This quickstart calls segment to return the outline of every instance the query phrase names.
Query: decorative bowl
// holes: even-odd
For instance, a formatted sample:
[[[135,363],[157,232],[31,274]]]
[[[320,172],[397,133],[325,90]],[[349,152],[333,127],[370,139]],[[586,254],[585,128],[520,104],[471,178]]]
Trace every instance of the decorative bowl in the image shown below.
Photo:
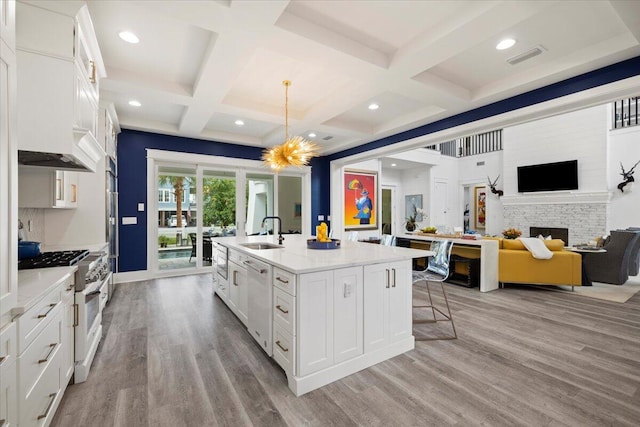
[[[310,249],[336,249],[340,248],[340,240],[338,239],[333,239],[329,242],[322,242],[318,241],[315,239],[308,239],[307,242],[307,247]]]

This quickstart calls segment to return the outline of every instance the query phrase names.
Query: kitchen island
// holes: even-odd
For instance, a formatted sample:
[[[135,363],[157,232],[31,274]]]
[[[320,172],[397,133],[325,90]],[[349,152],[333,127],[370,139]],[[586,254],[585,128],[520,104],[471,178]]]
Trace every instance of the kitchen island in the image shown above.
[[[346,241],[342,241],[338,249],[307,249],[307,239],[299,235],[287,235],[281,247],[275,236],[261,236],[221,237],[212,239],[223,251],[218,250],[218,258],[228,254],[228,260],[217,259],[215,292],[246,326],[263,350],[283,368],[287,376],[289,388],[298,396],[414,348],[414,338],[412,334],[412,259],[433,255],[430,251]],[[256,243],[266,244],[259,247]]]

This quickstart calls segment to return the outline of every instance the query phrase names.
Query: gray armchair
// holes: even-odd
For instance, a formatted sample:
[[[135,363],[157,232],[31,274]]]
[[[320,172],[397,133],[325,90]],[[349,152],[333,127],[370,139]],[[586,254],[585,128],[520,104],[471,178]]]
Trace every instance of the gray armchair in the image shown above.
[[[611,231],[610,237],[603,247],[607,252],[601,253],[585,254],[584,259],[584,265],[587,274],[590,280],[598,282],[620,285],[624,284],[628,279],[633,249],[640,238],[640,233],[628,231]]]
[[[636,239],[636,242],[633,248],[630,256],[629,271],[629,276],[637,276],[640,272],[640,239]],[[637,233],[640,233],[640,227],[630,227],[626,230]]]

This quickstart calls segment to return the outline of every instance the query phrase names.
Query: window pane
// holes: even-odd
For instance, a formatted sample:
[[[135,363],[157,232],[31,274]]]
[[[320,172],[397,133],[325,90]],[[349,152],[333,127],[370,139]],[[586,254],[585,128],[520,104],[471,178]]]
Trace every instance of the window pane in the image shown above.
[[[248,235],[254,235],[269,230],[269,232],[277,231],[280,224],[269,222],[262,228],[262,221],[265,216],[274,216],[274,179],[273,175],[247,174],[246,197],[246,226],[245,233]],[[285,230],[283,225],[283,231]]]

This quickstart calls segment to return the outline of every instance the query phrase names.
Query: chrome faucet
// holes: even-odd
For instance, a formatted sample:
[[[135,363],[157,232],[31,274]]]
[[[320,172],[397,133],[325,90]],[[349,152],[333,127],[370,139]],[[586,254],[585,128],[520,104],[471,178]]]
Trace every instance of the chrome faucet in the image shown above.
[[[279,245],[282,245],[282,241],[286,239],[282,236],[282,231],[281,227],[282,225],[282,221],[280,217],[276,216],[267,216],[263,218],[262,223],[262,227],[266,226],[265,225],[266,220],[269,219],[278,220],[278,239]]]

